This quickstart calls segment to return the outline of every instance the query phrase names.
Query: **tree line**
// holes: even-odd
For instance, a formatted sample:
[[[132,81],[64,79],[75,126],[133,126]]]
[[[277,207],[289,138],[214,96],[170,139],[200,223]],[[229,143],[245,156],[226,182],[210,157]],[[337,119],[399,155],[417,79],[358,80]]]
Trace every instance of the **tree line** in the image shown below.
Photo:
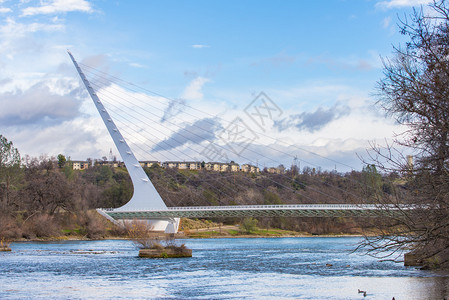
[[[66,161],[61,153],[57,158],[42,156],[36,159],[28,156],[21,158],[19,152],[10,141],[0,135],[0,235],[10,238],[32,238],[58,235],[65,231],[81,233],[89,237],[105,236],[108,224],[92,210],[96,208],[113,208],[123,206],[133,195],[133,186],[126,169],[97,164],[84,170],[73,170],[70,161]],[[307,167],[301,172],[295,167],[282,174],[272,174],[264,171],[259,174],[170,169],[164,169],[157,165],[145,169],[145,171],[168,206],[258,205],[333,203],[365,203],[363,195],[368,184],[389,194],[393,188],[390,181],[398,179],[394,175],[382,176],[372,167],[365,168],[360,172],[353,171],[345,174],[323,171],[314,172]],[[359,230],[359,226],[355,220],[342,219],[260,218],[259,226],[310,232],[320,234],[332,232],[349,233]],[[237,219],[217,220],[231,223],[241,221]]]

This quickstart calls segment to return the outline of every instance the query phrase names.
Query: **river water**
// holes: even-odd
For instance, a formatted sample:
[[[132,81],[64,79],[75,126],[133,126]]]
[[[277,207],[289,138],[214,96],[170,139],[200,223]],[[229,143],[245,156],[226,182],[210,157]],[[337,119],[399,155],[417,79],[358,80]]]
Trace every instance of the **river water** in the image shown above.
[[[449,299],[449,274],[420,270],[391,262],[381,262],[373,258],[352,252],[360,238],[354,237],[311,237],[303,238],[190,239],[181,241],[193,250],[193,258],[169,259],[142,259],[137,257],[138,251],[131,241],[119,240],[12,243],[12,253],[0,252],[0,298],[11,299],[31,298],[36,299],[184,299],[188,298],[205,299],[390,299]],[[366,297],[358,293],[358,289],[368,292]]]

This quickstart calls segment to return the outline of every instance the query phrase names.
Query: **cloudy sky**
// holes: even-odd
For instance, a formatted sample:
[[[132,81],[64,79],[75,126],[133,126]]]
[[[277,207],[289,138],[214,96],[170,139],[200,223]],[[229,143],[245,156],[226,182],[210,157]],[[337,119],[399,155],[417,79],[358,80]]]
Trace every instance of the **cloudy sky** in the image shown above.
[[[419,0],[249,1],[103,1],[69,0],[16,1],[0,0],[0,134],[11,140],[21,153],[33,156],[65,154],[75,160],[108,156],[110,151],[119,156],[80,80],[65,49],[71,51],[92,82],[124,133],[140,160],[234,160],[239,163],[256,163],[260,166],[291,165],[295,157],[300,167],[307,166],[345,171],[351,168],[360,169],[362,165],[357,155],[364,154],[371,141],[384,143],[403,130],[373,105],[375,84],[382,76],[381,57],[392,56],[392,46],[405,42],[397,28],[398,17],[410,13],[413,8],[429,1]]]

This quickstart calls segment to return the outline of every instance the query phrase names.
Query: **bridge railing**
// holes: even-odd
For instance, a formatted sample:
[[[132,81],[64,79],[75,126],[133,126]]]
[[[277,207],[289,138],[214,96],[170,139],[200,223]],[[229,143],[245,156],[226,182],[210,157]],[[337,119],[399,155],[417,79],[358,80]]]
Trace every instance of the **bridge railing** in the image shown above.
[[[251,210],[381,210],[385,209],[394,210],[405,210],[415,208],[417,208],[411,205],[396,205],[392,204],[388,205],[372,204],[293,204],[289,205],[245,205],[223,206],[201,206],[179,207],[168,207],[166,211],[206,211]],[[148,208],[150,209],[138,210],[134,211],[161,211],[160,209],[156,209]],[[104,211],[120,211],[113,208],[103,208]]]

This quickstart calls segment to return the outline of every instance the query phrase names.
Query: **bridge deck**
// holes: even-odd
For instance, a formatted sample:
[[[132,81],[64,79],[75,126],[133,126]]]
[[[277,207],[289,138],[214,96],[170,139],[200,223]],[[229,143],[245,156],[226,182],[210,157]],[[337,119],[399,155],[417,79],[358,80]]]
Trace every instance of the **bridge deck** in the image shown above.
[[[165,210],[151,210],[129,211],[106,209],[101,209],[101,212],[108,215],[116,220],[123,219],[141,219],[174,218],[184,217],[191,218],[231,217],[277,217],[281,216],[286,217],[353,217],[376,216],[387,213],[382,207],[372,204],[359,205],[347,204],[305,204],[301,205],[260,205],[238,206],[208,206],[186,207],[170,207]],[[399,208],[391,207],[388,212],[399,211]]]

